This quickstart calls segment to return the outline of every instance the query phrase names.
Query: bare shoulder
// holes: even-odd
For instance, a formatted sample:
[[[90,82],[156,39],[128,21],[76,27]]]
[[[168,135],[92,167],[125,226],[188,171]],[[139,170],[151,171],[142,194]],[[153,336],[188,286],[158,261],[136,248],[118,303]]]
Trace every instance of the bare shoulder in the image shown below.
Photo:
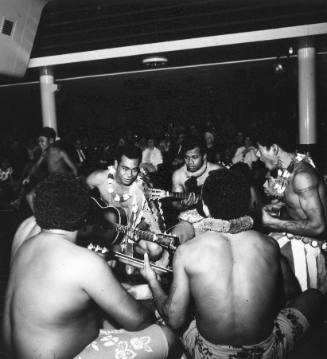
[[[292,181],[295,193],[297,191],[299,191],[304,190],[310,188],[314,188],[318,186],[319,182],[319,176],[315,169],[310,165],[306,163],[300,163],[295,169]]]
[[[36,234],[40,233],[41,229],[37,224],[34,216],[31,216],[24,220],[19,226],[15,233],[12,244],[11,253],[11,258],[13,258],[19,247],[28,239],[36,235]]]
[[[108,266],[107,262],[98,254],[88,249],[73,244],[71,250],[67,256],[74,271],[76,273],[82,278],[88,277],[88,278],[93,276],[95,279],[99,272],[106,270]]]
[[[219,248],[222,251],[224,247],[228,247],[228,236],[224,233],[212,231],[208,231],[197,235],[191,240],[186,242],[180,247],[184,247],[184,252],[188,255],[198,255],[201,257],[202,253],[207,250],[211,251],[215,247]]]
[[[185,166],[183,166],[177,169],[173,172],[173,178],[175,177],[179,177],[183,175],[184,175],[184,171],[183,167]]]
[[[105,181],[107,180],[108,176],[108,170],[97,170],[88,175],[86,181],[88,185],[96,186],[100,185]]]
[[[172,178],[172,182],[175,183],[184,183],[185,179],[185,173],[183,167],[181,167],[177,169],[173,172]]]
[[[211,171],[221,169],[225,168],[224,167],[220,165],[214,163],[208,162],[208,170]]]

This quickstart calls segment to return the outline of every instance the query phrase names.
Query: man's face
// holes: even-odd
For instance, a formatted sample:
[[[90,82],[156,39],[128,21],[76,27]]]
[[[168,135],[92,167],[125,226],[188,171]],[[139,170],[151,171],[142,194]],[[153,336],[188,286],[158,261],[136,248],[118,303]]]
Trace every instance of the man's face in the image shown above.
[[[81,142],[78,138],[78,140],[76,140],[74,144],[77,149],[81,149]]]
[[[154,147],[154,140],[152,139],[148,139],[147,144],[150,149],[153,149]]]
[[[244,143],[245,147],[250,147],[252,143],[251,138],[247,136],[246,138],[245,136]]]
[[[272,170],[277,168],[278,166],[278,158],[276,150],[272,145],[269,149],[267,146],[263,146],[259,144],[258,145],[257,156],[265,165],[268,170]]]
[[[121,157],[121,161],[118,164],[117,168],[116,177],[117,182],[126,186],[130,185],[134,182],[139,172],[140,159],[130,159],[124,155]]]
[[[192,172],[196,172],[199,168],[200,169],[204,162],[205,157],[206,156],[201,154],[200,149],[201,148],[197,147],[196,148],[186,151],[184,159],[188,171]]]
[[[38,143],[40,148],[41,148],[42,151],[44,151],[49,147],[50,143],[50,142],[49,138],[48,138],[44,136],[40,136],[38,139]]]

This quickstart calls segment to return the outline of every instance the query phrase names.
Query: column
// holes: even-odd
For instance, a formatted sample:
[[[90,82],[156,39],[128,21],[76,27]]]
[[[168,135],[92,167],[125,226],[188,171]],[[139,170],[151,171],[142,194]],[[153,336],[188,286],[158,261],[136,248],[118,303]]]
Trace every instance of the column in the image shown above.
[[[42,67],[40,70],[40,84],[41,100],[42,116],[42,120],[43,126],[52,127],[56,131],[58,136],[57,127],[56,109],[55,94],[56,89],[57,91],[57,86],[54,82],[53,72],[51,67]]]
[[[311,145],[317,143],[316,106],[316,98],[315,75],[315,58],[316,52],[311,38],[301,39],[298,51],[298,91],[299,113],[299,143],[303,145]]]

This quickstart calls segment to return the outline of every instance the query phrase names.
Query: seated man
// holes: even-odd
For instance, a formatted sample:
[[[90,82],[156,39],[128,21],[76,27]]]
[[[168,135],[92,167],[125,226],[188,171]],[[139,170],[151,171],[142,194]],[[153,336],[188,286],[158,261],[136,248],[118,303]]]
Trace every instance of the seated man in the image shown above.
[[[190,226],[183,220],[183,211],[189,210],[193,208],[193,212],[197,213],[197,210],[194,208],[198,203],[202,187],[206,179],[211,171],[223,168],[222,166],[207,161],[207,156],[204,141],[198,137],[190,137],[185,141],[184,148],[184,160],[185,164],[174,172],[172,178],[172,192],[184,192],[189,193],[188,199],[173,202],[173,206],[179,211],[182,211],[182,214],[180,218],[180,222],[173,228],[172,233],[179,237],[181,244],[194,236],[192,226]]]
[[[218,169],[223,167],[207,161],[207,156],[205,146],[205,144],[201,138],[195,137],[189,137],[185,142],[183,147],[184,155],[184,165],[175,171],[172,176],[172,192],[183,192],[190,193],[189,198],[183,201],[174,203],[175,207],[180,210],[184,210],[193,207],[198,202],[198,198],[195,196],[200,194],[201,188],[210,171]]]
[[[164,292],[145,255],[145,263],[142,272],[149,284],[158,310],[168,325],[176,330],[184,328],[189,325],[183,336],[184,345],[192,358],[283,358],[293,348],[309,327],[317,321],[321,313],[323,299],[321,293],[312,288],[296,297],[290,306],[284,308],[284,291],[279,247],[273,239],[251,229],[252,222],[245,220],[250,200],[249,186],[243,175],[227,170],[211,171],[202,189],[203,209],[209,220],[202,224],[202,232],[178,248],[174,256],[173,271],[174,276],[169,295]]]
[[[145,197],[145,189],[147,186],[146,179],[140,172],[140,168],[142,153],[140,149],[134,146],[127,145],[122,148],[116,161],[114,166],[110,166],[109,169],[93,171],[87,178],[87,183],[91,189],[98,189],[102,200],[108,205],[121,208],[126,212],[127,220],[127,224],[132,227],[137,227],[144,230],[149,230],[153,232],[160,232],[164,230],[163,218],[158,207],[153,201],[151,202]],[[137,250],[142,254],[146,251],[150,254],[151,258],[159,259],[163,251],[158,244],[142,240],[138,242]]]
[[[85,183],[71,174],[52,174],[37,186],[35,201],[36,224],[31,216],[15,235],[24,237],[20,244],[17,238],[11,263],[11,271],[6,294],[4,314],[4,345],[7,358],[14,359],[57,358],[57,359],[114,357],[115,353],[123,358],[126,353],[143,358],[160,358],[167,357],[169,351],[175,342],[175,338],[169,329],[156,325],[153,313],[127,293],[114,276],[105,260],[99,255],[87,249],[76,245],[77,232],[83,221],[88,209],[88,189]],[[115,328],[125,328],[120,330],[101,329],[100,310]]]

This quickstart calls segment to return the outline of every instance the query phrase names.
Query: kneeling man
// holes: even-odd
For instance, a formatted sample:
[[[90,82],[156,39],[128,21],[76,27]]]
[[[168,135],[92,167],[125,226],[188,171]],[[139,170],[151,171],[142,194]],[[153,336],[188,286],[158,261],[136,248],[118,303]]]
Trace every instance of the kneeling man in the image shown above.
[[[285,307],[283,278],[279,246],[272,238],[251,229],[252,223],[246,215],[250,199],[250,189],[244,177],[230,170],[221,169],[210,173],[202,188],[203,208],[208,218],[203,221],[201,228],[202,232],[192,239],[179,246],[174,256],[173,269],[174,278],[168,296],[163,290],[145,255],[145,265],[142,272],[150,285],[157,308],[167,323],[175,330],[180,329],[184,332],[183,337],[184,344],[192,358],[283,358],[292,349],[307,330],[310,324],[315,323],[321,314],[322,295],[318,290],[310,289],[296,297],[291,304]]]

